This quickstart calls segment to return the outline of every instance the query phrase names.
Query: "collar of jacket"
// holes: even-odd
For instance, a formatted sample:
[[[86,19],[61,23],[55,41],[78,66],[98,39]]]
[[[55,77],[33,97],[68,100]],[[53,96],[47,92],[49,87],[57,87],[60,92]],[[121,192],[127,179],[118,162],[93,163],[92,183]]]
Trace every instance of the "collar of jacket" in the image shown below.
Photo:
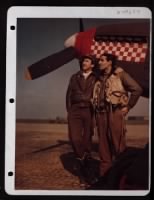
[[[77,76],[79,77],[83,77],[83,72],[81,70],[77,72]],[[89,73],[89,76],[93,75],[94,77],[95,75],[93,71],[92,71],[90,75]]]
[[[116,75],[124,71],[121,67],[116,67],[115,71],[112,73]]]
[[[104,74],[100,75],[99,79],[100,81],[104,81],[105,77],[108,78],[109,78],[112,74],[117,75],[122,72],[125,71],[120,67],[116,67],[115,71],[111,74]]]

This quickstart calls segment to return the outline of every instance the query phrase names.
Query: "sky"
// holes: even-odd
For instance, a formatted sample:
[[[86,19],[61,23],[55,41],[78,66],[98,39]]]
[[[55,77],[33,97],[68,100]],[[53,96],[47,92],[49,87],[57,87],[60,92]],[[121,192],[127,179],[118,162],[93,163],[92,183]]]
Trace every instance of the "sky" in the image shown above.
[[[64,41],[71,35],[79,31],[79,19],[52,19],[54,18],[46,19],[29,19],[18,19],[17,28],[17,71],[16,94],[16,119],[52,119],[58,117],[62,117],[66,118],[67,114],[66,112],[65,101],[66,92],[71,75],[75,73],[79,70],[79,64],[77,59],[75,59],[56,70],[35,80],[25,80],[24,74],[26,67],[41,59],[59,51],[64,49]],[[140,97],[139,101],[133,109],[129,112],[128,116],[149,116],[149,99]],[[83,21],[85,30],[86,29],[100,25],[103,23],[111,23],[111,21],[100,19],[84,19]]]

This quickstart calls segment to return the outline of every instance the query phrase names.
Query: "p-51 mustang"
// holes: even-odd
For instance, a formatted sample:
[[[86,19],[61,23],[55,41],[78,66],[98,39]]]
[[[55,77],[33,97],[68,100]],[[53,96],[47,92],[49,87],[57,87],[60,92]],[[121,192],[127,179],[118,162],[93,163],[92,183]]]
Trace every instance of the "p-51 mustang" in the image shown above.
[[[99,27],[95,28],[95,27],[85,31],[81,30],[68,38],[65,42],[65,49],[61,50],[61,51],[51,55],[33,64],[27,68],[26,74],[26,78],[30,80],[35,79],[55,70],[65,64],[69,62],[75,58],[80,59],[83,55],[88,54],[92,54],[99,59],[100,55],[104,53],[110,53],[116,55],[118,60],[117,65],[123,68],[140,84],[143,89],[143,93],[142,96],[149,97],[150,73],[149,75],[150,63],[150,24],[149,20],[137,19],[135,20],[125,20],[125,22],[115,22],[103,25]],[[129,148],[119,156],[118,160],[115,163],[108,176],[108,184],[105,184],[100,180],[89,188],[90,189],[148,189],[148,168],[149,150],[148,144],[143,148]],[[82,25],[82,21],[80,21],[80,28]]]
[[[149,96],[149,64],[150,30],[150,25],[149,20],[139,20],[126,20],[126,22],[121,23],[105,24],[99,27],[95,27],[85,31],[81,31],[71,36],[64,42],[65,48],[59,52],[53,54],[29,66],[26,72],[26,78],[32,80],[30,79],[35,79],[48,73],[53,71],[72,60],[75,58],[80,59],[82,55],[88,54],[92,54],[97,58],[105,52],[107,53],[111,53],[117,56],[118,62],[116,64],[123,68],[142,86],[143,90],[142,96],[147,97]],[[82,21],[79,22],[82,23]]]

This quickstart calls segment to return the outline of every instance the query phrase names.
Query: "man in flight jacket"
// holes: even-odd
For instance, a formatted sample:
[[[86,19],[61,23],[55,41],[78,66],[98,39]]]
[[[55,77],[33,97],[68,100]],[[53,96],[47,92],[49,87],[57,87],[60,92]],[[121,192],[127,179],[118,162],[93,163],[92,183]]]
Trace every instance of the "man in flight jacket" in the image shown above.
[[[76,157],[78,161],[80,167],[79,167],[78,171],[80,171],[80,180],[83,184],[83,179],[81,178],[85,170],[85,161],[90,157],[91,147],[92,125],[93,119],[93,115],[91,101],[94,86],[96,78],[93,72],[93,69],[95,61],[93,57],[90,55],[87,55],[83,56],[80,62],[80,71],[79,71],[71,77],[67,91],[66,100],[66,106],[68,114],[68,118],[69,138],[70,140]]]

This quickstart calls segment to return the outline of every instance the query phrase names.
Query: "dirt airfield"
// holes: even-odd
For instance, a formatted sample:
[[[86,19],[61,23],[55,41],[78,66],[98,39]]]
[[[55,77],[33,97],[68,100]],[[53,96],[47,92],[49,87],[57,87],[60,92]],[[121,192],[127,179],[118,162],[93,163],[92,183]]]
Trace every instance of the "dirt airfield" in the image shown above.
[[[19,122],[21,123],[17,123],[16,130],[16,142],[15,177],[15,189],[24,190],[81,190],[78,178],[73,168],[74,166],[74,155],[70,144],[68,138],[68,133],[67,124],[61,124],[39,123],[23,123]],[[127,124],[127,145],[135,147],[144,147],[149,140],[149,128],[148,124]],[[98,140],[97,135],[93,135],[93,151],[92,153],[93,157],[99,160],[98,151]]]

